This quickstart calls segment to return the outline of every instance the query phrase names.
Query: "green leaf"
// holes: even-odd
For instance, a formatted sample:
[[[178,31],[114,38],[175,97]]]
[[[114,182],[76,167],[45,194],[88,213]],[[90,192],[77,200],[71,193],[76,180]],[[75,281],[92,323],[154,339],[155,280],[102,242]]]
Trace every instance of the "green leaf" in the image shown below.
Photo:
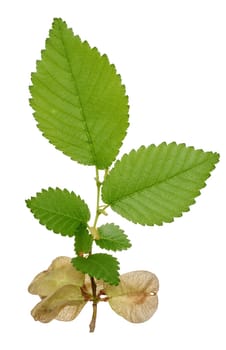
[[[124,217],[131,221],[145,225],[160,225],[164,222],[172,222],[174,217],[179,217],[184,212],[188,211],[190,205],[195,203],[194,198],[200,194],[200,189],[205,186],[205,181],[210,175],[219,159],[219,155],[215,153],[196,150],[192,147],[187,147],[183,144],[170,143],[170,144],[163,143],[158,146],[152,145],[147,148],[143,146],[136,151],[131,151],[128,155],[124,155],[122,159],[116,163],[115,167],[110,172],[103,185],[102,197],[104,202],[110,205],[112,209]]]
[[[92,243],[93,240],[87,229],[83,229],[85,230],[81,230],[75,234],[75,244],[74,246],[76,254],[85,254],[90,252],[91,251]]]
[[[55,19],[46,42],[46,46],[42,53],[41,60],[37,62],[37,71],[32,74],[32,85],[30,89],[32,97],[30,103],[35,112],[34,116],[42,133],[55,147],[74,160],[87,165],[95,165],[100,169],[105,169],[112,163],[118,153],[120,147],[125,136],[128,125],[128,99],[125,93],[125,88],[122,84],[120,76],[116,72],[114,65],[110,64],[106,55],[101,56],[96,48],[91,49],[87,42],[82,42],[78,36],[74,36],[72,30],[68,28],[65,22],[60,19]]]
[[[88,256],[88,258],[78,257],[72,259],[72,263],[77,270],[87,274],[91,276],[104,281],[112,285],[118,285],[119,281],[119,265],[118,260],[114,257],[108,254],[97,253],[92,255]]]
[[[108,250],[117,251],[125,250],[131,247],[131,244],[126,234],[124,234],[124,231],[120,229],[118,225],[112,224],[105,224],[98,228],[99,237],[101,237],[99,239],[95,240],[95,243],[100,247]]]
[[[34,217],[38,219],[41,224],[46,226],[50,230],[56,233],[60,233],[64,236],[74,236],[76,232],[78,232],[83,229],[87,226],[87,222],[90,217],[90,213],[88,207],[84,201],[78,196],[76,196],[72,191],[71,193],[65,189],[61,190],[58,188],[54,189],[50,188],[47,190],[43,190],[34,197],[26,201],[27,206],[31,211],[33,213]]]

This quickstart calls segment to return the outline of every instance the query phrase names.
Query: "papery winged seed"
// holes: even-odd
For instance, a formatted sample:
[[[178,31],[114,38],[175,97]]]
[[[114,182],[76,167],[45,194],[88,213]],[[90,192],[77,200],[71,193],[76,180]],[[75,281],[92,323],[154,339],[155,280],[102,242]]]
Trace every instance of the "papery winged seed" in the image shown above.
[[[85,305],[82,301],[80,304],[71,306],[69,305],[68,305],[61,309],[57,316],[55,318],[56,320],[61,321],[71,321],[75,319],[77,317],[84,306]]]
[[[54,259],[51,264],[47,270],[40,273],[36,276],[28,287],[28,291],[32,294],[36,294],[41,297],[45,297],[51,294],[61,287],[68,284],[79,286],[82,286],[84,282],[84,274],[78,271],[72,266],[71,262],[71,258],[67,257],[59,257]]]
[[[59,318],[61,320],[67,320],[74,319],[80,312],[86,303],[81,293],[80,288],[74,285],[65,285],[44,299],[34,307],[31,313],[35,320],[45,323],[49,322],[55,318]],[[66,306],[74,307],[73,314],[70,307],[70,315],[63,315],[63,311]]]
[[[158,299],[157,294],[159,287],[159,283],[157,277],[153,273],[146,271],[134,271],[121,275],[120,280],[120,284],[117,286],[113,286],[105,285],[105,290],[109,299],[109,303],[113,310],[121,316],[127,320],[134,323],[138,323],[146,321],[154,314],[157,309],[158,303]]]

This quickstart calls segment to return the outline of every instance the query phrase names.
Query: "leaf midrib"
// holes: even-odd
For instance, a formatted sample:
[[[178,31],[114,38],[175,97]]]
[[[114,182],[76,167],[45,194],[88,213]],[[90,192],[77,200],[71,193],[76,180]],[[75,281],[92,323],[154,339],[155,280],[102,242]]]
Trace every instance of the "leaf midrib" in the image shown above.
[[[189,171],[196,168],[205,163],[209,161],[207,160],[205,160],[201,162],[192,167],[188,168],[185,170],[177,173],[169,177],[168,177],[161,181],[158,181],[153,184],[148,186],[144,186],[143,188],[129,193],[124,196],[122,196],[114,201],[107,203],[112,206],[113,205],[126,199],[127,198],[131,197],[138,193],[142,192],[153,187],[172,179],[180,175],[184,174]],[[210,171],[213,166],[214,168],[214,163],[211,163],[212,167],[208,170]]]
[[[48,209],[50,208],[46,208],[41,206],[33,205],[31,208],[32,211],[36,209],[37,210],[44,210],[42,211],[50,213],[57,216],[59,216],[69,218],[72,220],[82,222],[86,223],[85,222],[87,221],[83,220],[80,220],[79,217],[72,216],[68,214],[63,213],[59,211]]]
[[[87,120],[84,110],[84,107],[81,101],[80,94],[80,92],[77,84],[76,83],[76,79],[73,73],[73,71],[70,59],[69,58],[66,47],[64,43],[61,26],[59,30],[60,31],[60,35],[64,49],[66,58],[67,59],[70,70],[70,72],[73,78],[73,82],[79,101],[79,103],[81,107],[83,119],[85,127],[85,131],[87,135],[88,143],[92,155],[93,161],[93,163],[96,164],[96,155],[93,141],[88,127]],[[73,36],[73,40],[75,39]],[[82,42],[81,44],[83,44]]]

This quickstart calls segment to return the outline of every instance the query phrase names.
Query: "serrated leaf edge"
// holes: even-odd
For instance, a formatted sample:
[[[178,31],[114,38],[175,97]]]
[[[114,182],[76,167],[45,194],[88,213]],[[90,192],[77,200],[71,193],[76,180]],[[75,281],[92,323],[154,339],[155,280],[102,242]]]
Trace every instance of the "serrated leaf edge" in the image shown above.
[[[103,202],[107,204],[111,207],[113,207],[113,206],[115,202],[108,202],[104,200],[104,187],[115,168],[117,168],[118,164],[132,154],[137,153],[142,150],[146,150],[151,147],[159,148],[162,145],[170,146],[171,145],[183,146],[189,149],[191,149],[198,152],[199,151],[203,152],[207,154],[211,154],[216,157],[216,161],[212,164],[212,166],[209,171],[209,173],[206,179],[203,183],[203,186],[199,188],[195,197],[190,205],[179,214],[174,216],[171,220],[166,221],[162,221],[162,222],[156,225],[161,226],[165,223],[169,223],[173,222],[175,218],[183,217],[183,213],[190,211],[190,206],[195,204],[196,202],[196,198],[201,195],[201,190],[206,186],[206,182],[211,175],[211,172],[216,168],[216,164],[220,161],[220,157],[219,153],[215,152],[209,151],[206,152],[201,149],[197,149],[196,150],[194,146],[188,146],[187,147],[185,143],[179,143],[179,144],[174,141],[170,143],[163,142],[158,145],[152,144],[148,146],[144,146],[144,145],[141,146],[137,149],[132,149],[129,153],[125,153],[122,157],[115,162],[112,167],[109,171],[104,181],[103,185],[102,194],[102,198]],[[139,224],[143,226],[153,226],[157,224],[150,225],[136,221],[137,220],[128,219],[125,217],[128,220],[134,223],[135,224]],[[141,192],[146,189],[144,187],[143,189],[132,193],[127,195],[122,198],[127,198],[134,195],[136,193]],[[169,178],[170,179],[176,176],[181,173],[181,172],[177,174],[176,174]],[[161,181],[156,183],[155,184],[160,184],[160,183],[165,181]],[[122,214],[118,213],[120,216],[124,217]],[[199,165],[205,162],[205,161],[198,164]],[[184,173],[189,170],[188,168]],[[117,211],[112,208],[115,212],[117,212]]]
[[[115,280],[114,283],[103,277],[97,273],[97,274],[92,272],[94,271],[88,272],[83,267],[77,266],[76,261],[77,258],[85,259],[87,258],[82,257],[78,257],[72,258],[71,263],[72,261],[73,266],[79,271],[85,274],[87,274],[92,277],[94,277],[98,279],[102,280],[107,283],[111,285],[118,285],[120,281],[119,268],[119,264],[118,259],[109,254],[101,253],[96,253],[96,254],[89,255],[91,256],[100,255],[105,256],[109,256],[113,258],[116,264],[117,268],[117,275],[118,279],[117,280],[117,284]],[[101,266],[102,268],[102,265]]]
[[[50,187],[47,189],[43,189],[35,194],[37,195],[35,196],[31,196],[29,199],[25,200],[26,205],[33,215],[41,225],[46,227],[48,230],[53,232],[57,234],[61,234],[63,236],[73,237],[75,235],[67,235],[63,234],[59,231],[48,227],[46,224],[42,223],[38,216],[35,213],[33,209],[29,206],[29,202],[30,202],[34,199],[39,195],[45,192],[52,191],[56,191],[58,190],[62,192],[66,192],[67,194],[71,194],[76,196],[79,200],[81,200],[86,207],[87,207],[89,214],[89,219],[90,217],[90,212],[88,207],[86,203],[80,196],[75,194],[74,191],[71,191],[71,192],[64,188],[63,190],[57,187],[55,188]],[[68,217],[72,218],[69,216],[68,216]],[[63,215],[66,216],[68,215]]]
[[[128,247],[122,248],[115,248],[117,249],[102,247],[99,243],[100,241],[107,240],[106,238],[101,238],[101,237],[95,240],[96,245],[100,247],[102,249],[104,249],[110,251],[115,251],[113,252],[127,250],[132,246],[131,242],[128,237],[125,233],[124,230],[121,229],[120,226],[113,223],[107,223],[105,224],[104,224],[99,227],[98,226],[98,230],[103,226],[109,225],[113,225],[119,229],[123,235],[127,239],[128,243]]]

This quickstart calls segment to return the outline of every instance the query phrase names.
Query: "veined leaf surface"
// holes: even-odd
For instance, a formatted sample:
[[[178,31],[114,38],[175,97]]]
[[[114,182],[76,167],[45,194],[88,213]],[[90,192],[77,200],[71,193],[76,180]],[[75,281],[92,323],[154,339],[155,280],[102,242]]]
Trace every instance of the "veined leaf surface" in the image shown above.
[[[77,255],[83,254],[85,253],[89,253],[91,250],[93,240],[87,229],[86,228],[83,230],[81,230],[75,234],[75,240],[74,249]]]
[[[102,280],[112,285],[117,285],[119,282],[119,274],[118,272],[119,268],[119,264],[117,259],[109,254],[98,253],[96,254],[91,254],[88,258],[84,258],[79,256],[72,259],[72,264],[77,270],[96,278],[97,279]]]
[[[73,159],[83,164],[96,166],[100,169],[105,169],[112,163],[118,153],[120,147],[125,136],[128,125],[128,99],[125,93],[125,89],[121,82],[121,78],[116,72],[114,65],[110,64],[106,55],[101,56],[96,48],[91,49],[87,42],[82,42],[79,37],[74,34],[61,19],[55,19],[47,40],[45,50],[43,50],[41,60],[37,62],[37,71],[32,74],[32,85],[30,89],[32,97],[30,103],[35,112],[34,116],[43,135],[58,149]]]
[[[164,222],[169,222],[173,221],[174,217],[179,217],[184,212],[188,211],[191,204],[195,203],[195,199],[200,193],[200,189],[205,186],[205,181],[210,175],[219,159],[219,155],[215,153],[196,150],[192,147],[187,147],[183,144],[170,143],[170,144],[163,143],[158,146],[152,145],[147,148],[143,146],[139,149],[123,156],[121,160],[116,162],[115,166],[110,172],[103,185],[102,197],[104,202],[110,205],[112,209],[124,217],[131,221],[145,225],[160,225]]]
[[[56,233],[60,233],[64,236],[74,236],[76,232],[84,231],[84,227],[85,228],[90,217],[90,213],[87,205],[80,197],[75,195],[74,192],[70,192],[65,189],[61,190],[58,188],[54,189],[50,188],[47,190],[43,190],[35,196],[26,201],[27,206],[29,207],[35,218],[37,218],[41,224],[45,225],[49,229]]]
[[[99,239],[96,239],[95,242],[98,246],[104,249],[115,251],[120,251],[125,249],[125,250],[131,247],[131,244],[127,236],[124,232],[124,231],[120,229],[120,227],[112,223],[110,224],[105,224],[99,227],[98,230],[99,235]]]

